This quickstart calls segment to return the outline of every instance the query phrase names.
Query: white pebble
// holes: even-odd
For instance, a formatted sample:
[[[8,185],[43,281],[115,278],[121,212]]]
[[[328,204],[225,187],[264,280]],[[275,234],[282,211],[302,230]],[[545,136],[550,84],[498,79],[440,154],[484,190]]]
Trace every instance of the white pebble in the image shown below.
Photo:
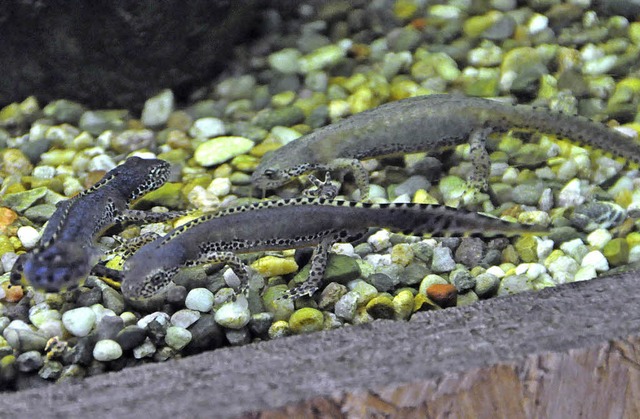
[[[96,316],[93,310],[87,306],[66,311],[62,316],[62,321],[65,328],[74,336],[81,337],[88,335],[96,322]]]
[[[583,281],[592,279],[597,277],[596,269],[592,266],[581,266],[583,267],[579,268],[575,275],[574,280],[577,281]]]
[[[204,118],[197,119],[189,130],[189,134],[193,137],[200,138],[210,138],[223,135],[226,131],[226,129],[223,121],[217,118],[211,117],[206,117]]]
[[[606,244],[612,239],[612,234],[608,230],[600,228],[593,231],[587,236],[587,243],[597,249],[603,249]]]
[[[186,329],[198,320],[201,316],[200,312],[195,310],[186,309],[182,309],[175,312],[171,317],[171,324],[175,326],[181,327]]]
[[[25,249],[31,249],[35,247],[39,240],[40,236],[38,232],[34,227],[28,226],[23,226],[17,229],[17,235],[20,241]]]
[[[162,325],[168,324],[170,318],[168,314],[163,312],[154,312],[142,318],[137,322],[137,326],[145,330],[151,322],[155,320]]]
[[[248,301],[243,295],[239,295],[235,301],[224,303],[216,312],[214,318],[218,324],[224,327],[232,329],[240,329],[248,324],[251,317],[251,314],[248,308]]]
[[[344,255],[352,257],[356,257],[356,254],[355,254],[353,245],[349,243],[335,243],[332,247],[332,253]]]
[[[102,361],[111,361],[120,358],[122,355],[122,349],[120,345],[115,341],[110,339],[105,339],[97,342],[94,348],[93,352],[93,356],[95,360]]]
[[[370,236],[366,241],[373,247],[374,251],[379,251],[389,247],[391,245],[390,240],[390,235],[389,231],[383,229],[378,231]]]
[[[214,296],[212,292],[205,288],[195,288],[190,291],[187,296],[185,302],[186,307],[192,310],[196,310],[200,312],[209,312],[213,307],[214,300]]]
[[[490,266],[486,271],[486,273],[492,274],[498,278],[503,278],[506,274],[503,269],[498,266]]]
[[[219,178],[214,178],[207,188],[207,192],[208,191],[219,197],[229,195],[231,188],[231,183],[230,179],[225,177]]]
[[[139,359],[151,356],[156,352],[156,346],[151,342],[149,338],[146,338],[145,342],[133,349],[133,354],[135,359]]]
[[[607,260],[605,256],[598,250],[594,250],[586,254],[582,260],[581,265],[583,267],[587,266],[591,266],[598,272],[604,272],[609,270],[609,265]]]

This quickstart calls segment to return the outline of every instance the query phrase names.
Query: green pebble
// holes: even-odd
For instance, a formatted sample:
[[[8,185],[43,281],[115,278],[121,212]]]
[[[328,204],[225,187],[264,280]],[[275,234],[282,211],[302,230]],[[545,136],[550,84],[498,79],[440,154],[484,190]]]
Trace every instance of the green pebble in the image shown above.
[[[292,299],[284,299],[280,298],[288,289],[287,285],[280,284],[282,285],[275,285],[267,288],[262,297],[264,305],[267,311],[274,315],[274,319],[275,321],[288,319],[294,310],[294,304]]]
[[[183,204],[182,191],[183,183],[165,183],[162,187],[145,195],[140,201],[147,204],[153,204],[173,208],[180,208]]]
[[[0,256],[4,254],[9,252],[13,252],[15,250],[10,240],[6,235],[2,234],[0,234]]]
[[[500,70],[492,68],[482,68],[472,73],[463,73],[460,78],[460,81],[463,87],[464,93],[469,96],[488,97],[498,96],[499,92],[499,86]]]
[[[629,246],[626,240],[622,238],[615,238],[610,241],[604,246],[603,253],[609,262],[613,266],[619,266],[624,264],[628,262],[629,252]]]
[[[272,323],[268,331],[268,335],[270,339],[274,339],[290,335],[290,331],[291,332],[288,321],[280,320]]]
[[[463,24],[463,30],[465,35],[471,38],[473,38],[481,36],[483,32],[499,21],[503,14],[498,11],[491,11],[483,15],[470,17]]]
[[[18,103],[11,103],[0,110],[0,126],[10,127],[23,124],[25,121],[25,116],[20,107]]]
[[[2,151],[2,160],[0,164],[3,172],[11,175],[13,174],[26,175],[30,174],[33,169],[33,167],[28,158],[23,152],[17,149],[10,148]]]
[[[165,339],[166,344],[172,348],[176,350],[180,350],[190,343],[192,336],[190,331],[182,327],[175,326],[171,326],[167,328]]]
[[[79,126],[81,130],[87,131],[93,135],[98,135],[107,130],[121,131],[125,129],[129,116],[129,112],[126,110],[98,110],[96,111],[88,111],[83,113],[79,121]]]
[[[194,152],[194,159],[200,166],[207,167],[213,166],[222,163],[235,157],[248,152],[254,145],[253,141],[244,137],[228,136],[224,136],[208,140],[199,145]]]
[[[276,126],[292,126],[303,122],[305,118],[304,112],[298,106],[288,106],[283,108],[273,109],[264,109],[257,114],[252,121],[253,124],[266,130],[270,130]]]
[[[321,311],[310,307],[306,307],[295,311],[291,316],[289,320],[289,327],[293,333],[298,334],[319,331],[323,329],[324,317]]]
[[[486,298],[491,296],[495,294],[500,284],[500,279],[494,275],[490,273],[482,273],[476,276],[476,281],[474,289],[476,295],[481,298]]]
[[[296,74],[300,69],[300,63],[301,53],[297,49],[291,48],[287,48],[277,51],[269,55],[267,59],[271,68],[283,74]]]
[[[322,47],[321,47],[299,59],[299,63],[300,71],[304,74],[309,73],[309,72],[331,67],[342,61],[346,56],[346,50],[337,45],[327,45]]]
[[[46,105],[43,110],[43,114],[48,117],[55,119],[56,122],[61,123],[66,123],[77,124],[80,118],[85,111],[85,109],[81,104],[65,99],[56,100]]]
[[[334,282],[345,283],[359,277],[361,273],[360,267],[355,259],[346,255],[330,254],[328,260],[324,276],[325,282]],[[304,268],[297,273],[294,278],[294,282],[299,283],[304,282],[309,275],[310,268],[310,264],[307,264]]]
[[[401,290],[393,299],[393,305],[395,313],[395,318],[401,320],[407,320],[411,315],[413,311],[414,305],[414,296],[412,292],[408,290]]]
[[[532,236],[522,236],[516,240],[515,244],[515,248],[520,258],[524,262],[533,262],[537,261],[537,240]]]
[[[245,172],[253,172],[261,161],[257,158],[247,154],[243,154],[233,158],[230,163],[235,169]]]
[[[395,309],[393,301],[391,297],[387,295],[381,295],[371,299],[366,306],[366,312],[370,315],[375,319],[391,319],[395,318]]]
[[[3,197],[2,204],[8,207],[17,212],[22,212],[33,205],[37,201],[43,198],[47,193],[47,187],[40,187],[26,191],[8,194]]]
[[[480,300],[477,294],[473,291],[469,291],[462,294],[457,294],[456,306],[460,307],[461,306],[466,306],[474,303]]]
[[[351,290],[358,294],[358,304],[360,305],[368,303],[371,299],[378,295],[377,289],[372,285],[362,280],[354,280],[350,285]]]

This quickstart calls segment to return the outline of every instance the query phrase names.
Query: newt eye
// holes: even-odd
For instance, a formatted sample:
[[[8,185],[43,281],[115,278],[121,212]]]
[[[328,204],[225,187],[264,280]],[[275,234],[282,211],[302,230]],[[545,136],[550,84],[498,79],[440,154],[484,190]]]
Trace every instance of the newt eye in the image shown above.
[[[266,178],[272,179],[276,177],[277,171],[273,169],[266,169],[263,173]]]

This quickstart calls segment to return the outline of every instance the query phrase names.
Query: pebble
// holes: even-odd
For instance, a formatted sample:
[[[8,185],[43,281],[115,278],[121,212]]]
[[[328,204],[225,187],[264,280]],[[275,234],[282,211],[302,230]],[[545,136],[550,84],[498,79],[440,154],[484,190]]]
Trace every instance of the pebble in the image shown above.
[[[191,332],[185,328],[177,326],[170,326],[167,330],[165,338],[165,341],[167,345],[176,350],[180,350],[189,344],[192,338]]]
[[[24,372],[31,372],[39,369],[44,365],[44,361],[42,356],[39,351],[32,350],[30,351],[24,352],[17,356],[16,360],[19,371]]]
[[[471,276],[470,272],[465,269],[454,269],[450,274],[449,281],[450,279],[451,284],[455,286],[459,293],[463,293],[472,289],[475,287],[475,278]]]
[[[274,276],[280,276],[290,274],[298,271],[298,264],[291,258],[285,258],[267,255],[261,258],[252,263],[250,266],[266,279]]]
[[[216,323],[214,315],[210,314],[203,314],[193,325],[189,327],[192,337],[191,342],[184,348],[187,352],[192,353],[199,352],[203,350],[211,350],[219,347],[224,343],[225,339],[224,333],[218,324]]]
[[[115,360],[121,357],[123,352],[121,347],[116,341],[109,339],[105,339],[97,342],[93,350],[93,356],[96,360],[105,362]]]
[[[135,325],[130,325],[125,327],[119,331],[115,338],[116,342],[121,346],[122,350],[126,351],[131,350],[143,344],[146,338],[147,334],[145,330]]]
[[[113,339],[117,336],[118,332],[123,329],[124,325],[124,321],[118,316],[104,316],[98,324],[97,329],[97,334],[99,339]]]
[[[444,308],[448,307],[452,307],[456,305],[458,292],[455,286],[450,284],[433,284],[428,287],[426,291],[426,295],[435,303]]]
[[[330,310],[334,308],[338,300],[348,292],[347,287],[343,285],[336,282],[331,282],[321,291],[320,298],[318,304],[318,308],[325,310]]]
[[[500,285],[500,279],[496,276],[488,272],[479,274],[475,279],[474,291],[479,298],[487,298],[493,296],[497,291]]]
[[[378,252],[383,250],[391,246],[390,238],[391,234],[388,230],[382,229],[373,234],[367,239],[367,243],[371,245],[374,251]]]
[[[81,307],[66,311],[62,316],[62,322],[66,329],[68,331],[75,336],[82,337],[87,336],[94,326],[96,322],[96,315],[92,309],[87,307]]]
[[[566,256],[559,256],[553,260],[549,263],[544,262],[549,272],[552,276],[554,280],[558,284],[562,284],[573,281],[573,278],[579,267],[578,263],[572,258],[567,256]]]
[[[587,237],[587,243],[594,248],[599,249],[603,249],[609,241],[611,241],[613,236],[609,231],[605,229],[600,228],[591,232]]]
[[[231,346],[236,346],[245,345],[251,342],[251,335],[249,329],[245,327],[237,330],[233,329],[228,329],[224,331],[227,340]]]
[[[295,311],[291,316],[289,320],[289,326],[291,331],[296,334],[308,333],[323,330],[324,317],[321,311],[310,307],[306,307]]]
[[[159,323],[164,325],[169,324],[170,318],[168,314],[163,312],[158,311],[147,315],[143,317],[137,322],[137,326],[143,329],[147,329],[150,323],[156,321]]]
[[[574,281],[583,281],[592,279],[597,277],[597,273],[595,268],[592,266],[586,266],[584,265],[579,268],[574,277]]]
[[[594,268],[598,272],[605,272],[609,270],[609,264],[606,258],[603,253],[598,250],[595,250],[590,252],[585,255],[581,262],[581,267],[590,266]]]
[[[394,309],[395,315],[396,320],[407,320],[411,315],[413,311],[414,305],[414,296],[412,292],[408,290],[402,290],[394,297],[392,301]]]
[[[355,316],[358,303],[359,299],[359,294],[354,291],[350,291],[345,294],[335,303],[335,307],[334,312],[337,316],[347,321],[352,321]]]
[[[204,139],[209,138],[218,137],[226,133],[226,129],[225,125],[223,121],[217,118],[211,117],[206,117],[204,118],[197,119],[189,130],[189,135],[195,138],[202,138]]]
[[[532,290],[533,286],[530,279],[525,275],[510,275],[503,278],[498,289],[497,294],[499,296],[510,295]]]
[[[35,247],[39,240],[40,236],[37,230],[30,226],[23,226],[17,229],[17,235],[22,245],[25,249],[29,250]]]
[[[248,302],[245,296],[239,295],[235,301],[230,301],[223,304],[215,313],[215,321],[221,326],[231,329],[241,329],[249,323],[251,316],[248,306]]]
[[[389,295],[383,294],[373,298],[366,304],[365,308],[368,314],[375,319],[394,319],[396,315],[393,299]]]
[[[147,100],[144,105],[141,116],[141,120],[142,124],[148,127],[156,127],[164,125],[168,120],[171,113],[173,112],[175,104],[175,100],[173,92],[169,89],[163,89],[161,92]]]
[[[188,309],[183,309],[175,312],[171,317],[171,324],[178,327],[187,328],[196,322],[201,316],[201,312],[196,310]]]
[[[433,258],[431,263],[431,267],[432,271],[437,273],[448,272],[455,268],[455,262],[452,256],[452,252],[450,248],[440,246],[433,249]]]
[[[140,359],[152,356],[156,351],[156,346],[148,339],[138,346],[133,349],[133,355],[135,359]]]
[[[290,330],[289,323],[283,320],[279,320],[274,322],[270,327],[268,331],[268,335],[270,339],[274,339],[284,337],[290,335]]]
[[[211,139],[204,142],[197,147],[194,153],[194,159],[200,166],[207,167],[213,166],[227,161],[233,158],[248,152],[254,146],[254,142],[247,138],[236,136],[224,136]]]
[[[214,302],[214,296],[212,292],[205,288],[193,288],[187,295],[185,301],[185,305],[188,309],[195,310],[201,312],[208,312],[212,310]]]

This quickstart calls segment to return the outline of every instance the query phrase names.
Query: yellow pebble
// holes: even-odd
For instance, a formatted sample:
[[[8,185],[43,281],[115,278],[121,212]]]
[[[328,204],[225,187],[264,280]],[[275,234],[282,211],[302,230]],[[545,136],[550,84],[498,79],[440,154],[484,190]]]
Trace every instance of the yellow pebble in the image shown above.
[[[292,258],[282,258],[274,256],[266,256],[257,260],[251,264],[251,267],[263,276],[268,278],[268,277],[284,275],[291,273],[297,272],[298,266]]]
[[[431,195],[424,189],[420,189],[418,190],[417,190],[413,198],[413,202],[415,203],[424,204],[438,204],[438,200]]]

